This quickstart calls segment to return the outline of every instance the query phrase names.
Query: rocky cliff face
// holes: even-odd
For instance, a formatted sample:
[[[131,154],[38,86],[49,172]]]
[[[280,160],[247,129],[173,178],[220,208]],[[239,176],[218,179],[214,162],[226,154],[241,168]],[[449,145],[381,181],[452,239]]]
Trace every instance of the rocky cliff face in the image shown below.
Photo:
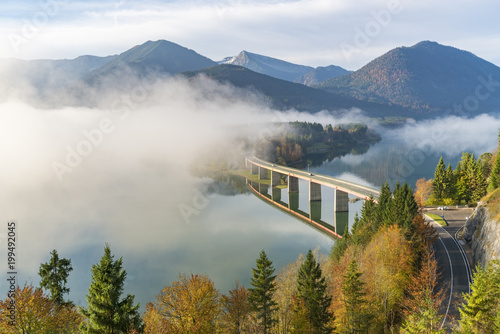
[[[487,203],[480,203],[476,209],[467,221],[464,229],[463,236],[464,241],[471,244],[473,261],[472,265],[474,268],[477,264],[484,266],[490,261],[494,259],[500,259],[500,222]]]

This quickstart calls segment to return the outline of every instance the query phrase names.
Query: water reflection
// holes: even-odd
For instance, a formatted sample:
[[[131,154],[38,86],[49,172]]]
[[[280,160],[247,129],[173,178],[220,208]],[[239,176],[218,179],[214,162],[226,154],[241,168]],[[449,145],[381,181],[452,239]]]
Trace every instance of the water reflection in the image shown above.
[[[323,203],[322,199],[313,199],[309,193],[308,196],[309,210],[305,212],[299,209],[300,198],[298,188],[298,178],[289,177],[293,183],[291,187],[285,186],[288,196],[288,202],[282,200],[281,194],[283,186],[279,186],[271,187],[271,195],[268,194],[269,185],[265,183],[260,182],[246,178],[246,182],[249,189],[256,197],[261,199],[266,203],[304,222],[318,231],[331,238],[335,239],[344,234],[349,225],[348,202],[348,193],[342,193],[346,198],[346,203],[345,212],[334,212],[332,219],[332,223],[328,223],[322,219],[322,210],[323,206],[328,206],[328,202]],[[318,188],[314,192],[321,194],[321,188],[330,188],[315,184]],[[335,204],[331,201],[330,206]]]

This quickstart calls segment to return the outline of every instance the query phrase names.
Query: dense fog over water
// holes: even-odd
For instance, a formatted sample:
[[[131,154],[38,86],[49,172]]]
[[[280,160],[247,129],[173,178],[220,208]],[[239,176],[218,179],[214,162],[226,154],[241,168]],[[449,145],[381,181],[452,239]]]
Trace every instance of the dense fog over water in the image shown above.
[[[203,78],[188,81],[178,78],[155,78],[147,81],[131,79],[126,89],[111,86],[97,90],[83,88],[77,94],[57,89],[41,93],[28,82],[22,80],[3,93],[0,105],[0,155],[3,159],[0,176],[0,214],[3,221],[16,220],[19,226],[18,247],[19,283],[40,281],[37,274],[40,263],[48,261],[50,251],[55,248],[61,257],[71,258],[74,270],[69,279],[70,298],[82,305],[90,280],[90,266],[100,260],[105,242],[110,243],[113,254],[124,259],[124,265],[129,274],[126,287],[144,304],[164,286],[174,280],[179,272],[208,274],[220,289],[230,289],[237,278],[246,283],[260,250],[266,249],[278,268],[313,247],[328,253],[333,241],[286,215],[264,204],[249,194],[234,196],[209,195],[205,190],[213,183],[212,179],[195,177],[188,171],[197,157],[216,147],[229,147],[233,139],[232,125],[299,120],[332,124],[366,121],[369,111],[352,110],[336,113],[322,112],[314,115],[292,111],[274,111],[257,92],[249,92]],[[424,159],[433,154],[455,155],[465,150],[478,154],[496,149],[500,119],[482,114],[472,119],[449,118],[408,124],[396,130],[388,130],[371,123],[387,142],[421,150]],[[377,185],[378,181],[356,172],[356,168],[377,160],[388,146],[376,144],[365,155],[345,155],[341,161],[358,180]],[[188,220],[181,213],[180,206],[194,208]],[[419,175],[418,165],[414,164],[414,174]],[[255,137],[255,133],[236,133]],[[0,235],[5,239],[6,226]],[[3,281],[0,290],[6,291]]]

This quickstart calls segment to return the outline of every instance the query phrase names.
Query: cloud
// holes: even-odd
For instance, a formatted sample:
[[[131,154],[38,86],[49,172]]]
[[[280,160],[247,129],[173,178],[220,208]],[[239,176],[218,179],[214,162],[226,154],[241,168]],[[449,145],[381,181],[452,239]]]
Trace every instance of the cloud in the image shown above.
[[[265,2],[261,1],[230,0],[209,2],[201,1],[154,1],[138,2],[126,1],[86,2],[78,1],[46,0],[61,2],[60,8],[35,27],[36,31],[14,49],[8,37],[13,34],[21,36],[27,22],[33,23],[36,14],[44,11],[37,1],[23,6],[12,3],[6,4],[0,27],[0,48],[2,57],[39,58],[74,58],[82,54],[108,55],[119,53],[148,40],[166,39],[190,48],[215,60],[234,55],[244,49],[293,62],[314,66],[335,64],[354,70],[393,48],[400,46],[410,46],[422,40],[432,40],[470,51],[499,65],[500,60],[493,46],[498,44],[498,16],[500,9],[495,1],[489,0],[479,5],[464,0],[458,6],[456,2],[446,1],[436,3],[431,1],[389,0],[352,2],[345,0],[340,1],[310,0]],[[395,2],[400,10],[392,12],[387,21],[379,14],[390,9]],[[357,51],[348,56],[342,50],[343,45],[355,46]],[[370,34],[364,42],[359,37],[359,31]]]
[[[130,283],[131,289],[143,302],[152,300],[152,296],[180,272],[207,272],[225,288],[229,288],[235,277],[244,275],[258,254],[247,254],[244,245],[271,249],[297,247],[302,244],[287,245],[287,239],[300,236],[301,240],[319,240],[323,244],[331,242],[300,223],[268,207],[253,215],[241,216],[255,206],[247,196],[231,198],[214,195],[208,190],[216,190],[211,179],[193,177],[190,172],[192,163],[202,154],[206,154],[214,148],[232,149],[233,132],[226,130],[237,124],[248,124],[295,118],[299,113],[283,114],[270,110],[257,94],[217,83],[202,77],[189,82],[179,78],[160,78],[146,82],[130,79],[130,84],[136,84],[127,93],[115,87],[104,88],[98,96],[91,90],[80,92],[87,107],[76,104],[79,99],[70,96],[56,95],[62,102],[53,107],[53,103],[42,103],[37,99],[6,95],[0,103],[0,141],[6,144],[0,147],[0,154],[4,160],[1,175],[0,211],[4,221],[15,219],[19,226],[19,281],[38,282],[37,270],[53,248],[62,256],[71,258],[75,270],[71,278],[72,297],[79,304],[85,303],[83,295],[88,287],[90,266],[99,260],[104,242],[109,242],[114,253],[124,257],[127,268],[133,279]],[[123,98],[124,93],[133,104],[115,107],[114,100]],[[276,229],[285,230],[288,238],[275,242]],[[229,248],[234,256],[218,262],[212,259],[227,256]],[[24,80],[19,89],[31,87]],[[180,208],[192,209],[186,216]],[[241,238],[234,237],[239,230]],[[250,224],[255,219],[261,223]],[[234,275],[227,272],[234,268]]]

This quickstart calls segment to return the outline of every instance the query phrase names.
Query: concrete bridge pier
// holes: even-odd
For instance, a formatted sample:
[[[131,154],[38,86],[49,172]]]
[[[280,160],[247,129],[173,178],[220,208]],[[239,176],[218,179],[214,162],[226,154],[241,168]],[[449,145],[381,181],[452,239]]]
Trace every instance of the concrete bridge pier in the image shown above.
[[[335,189],[334,200],[334,212],[348,212],[349,210],[349,202],[348,193],[342,191],[337,189]]]
[[[259,171],[259,180],[267,180],[268,178],[268,169],[262,167],[258,167]]]
[[[309,186],[309,207],[310,219],[314,221],[317,221],[321,220],[321,185],[310,181]]]
[[[271,196],[273,201],[277,202],[281,201],[281,189],[276,187],[272,187],[272,196]]]
[[[288,192],[299,192],[299,184],[298,179],[297,177],[289,176],[288,179]]]
[[[348,227],[349,214],[347,210],[343,212],[334,212],[334,224],[335,232],[340,235],[343,236],[345,232]]]
[[[250,166],[251,174],[256,175],[254,174],[258,174],[259,168],[258,166],[252,163],[250,163],[251,167]]]
[[[299,207],[299,185],[298,178],[289,175],[288,178],[288,203],[289,209],[293,211],[297,211]]]
[[[281,174],[278,172],[272,171],[271,174],[271,185],[274,187],[280,185],[281,178]]]
[[[260,183],[258,183],[259,188],[259,192],[264,195],[267,195],[268,193],[269,185]]]
[[[310,201],[309,204],[309,218],[314,221],[320,221],[321,219],[321,204],[322,204],[321,200],[317,200],[313,201]]]
[[[310,182],[309,185],[309,201],[321,201],[321,185],[313,182]]]

